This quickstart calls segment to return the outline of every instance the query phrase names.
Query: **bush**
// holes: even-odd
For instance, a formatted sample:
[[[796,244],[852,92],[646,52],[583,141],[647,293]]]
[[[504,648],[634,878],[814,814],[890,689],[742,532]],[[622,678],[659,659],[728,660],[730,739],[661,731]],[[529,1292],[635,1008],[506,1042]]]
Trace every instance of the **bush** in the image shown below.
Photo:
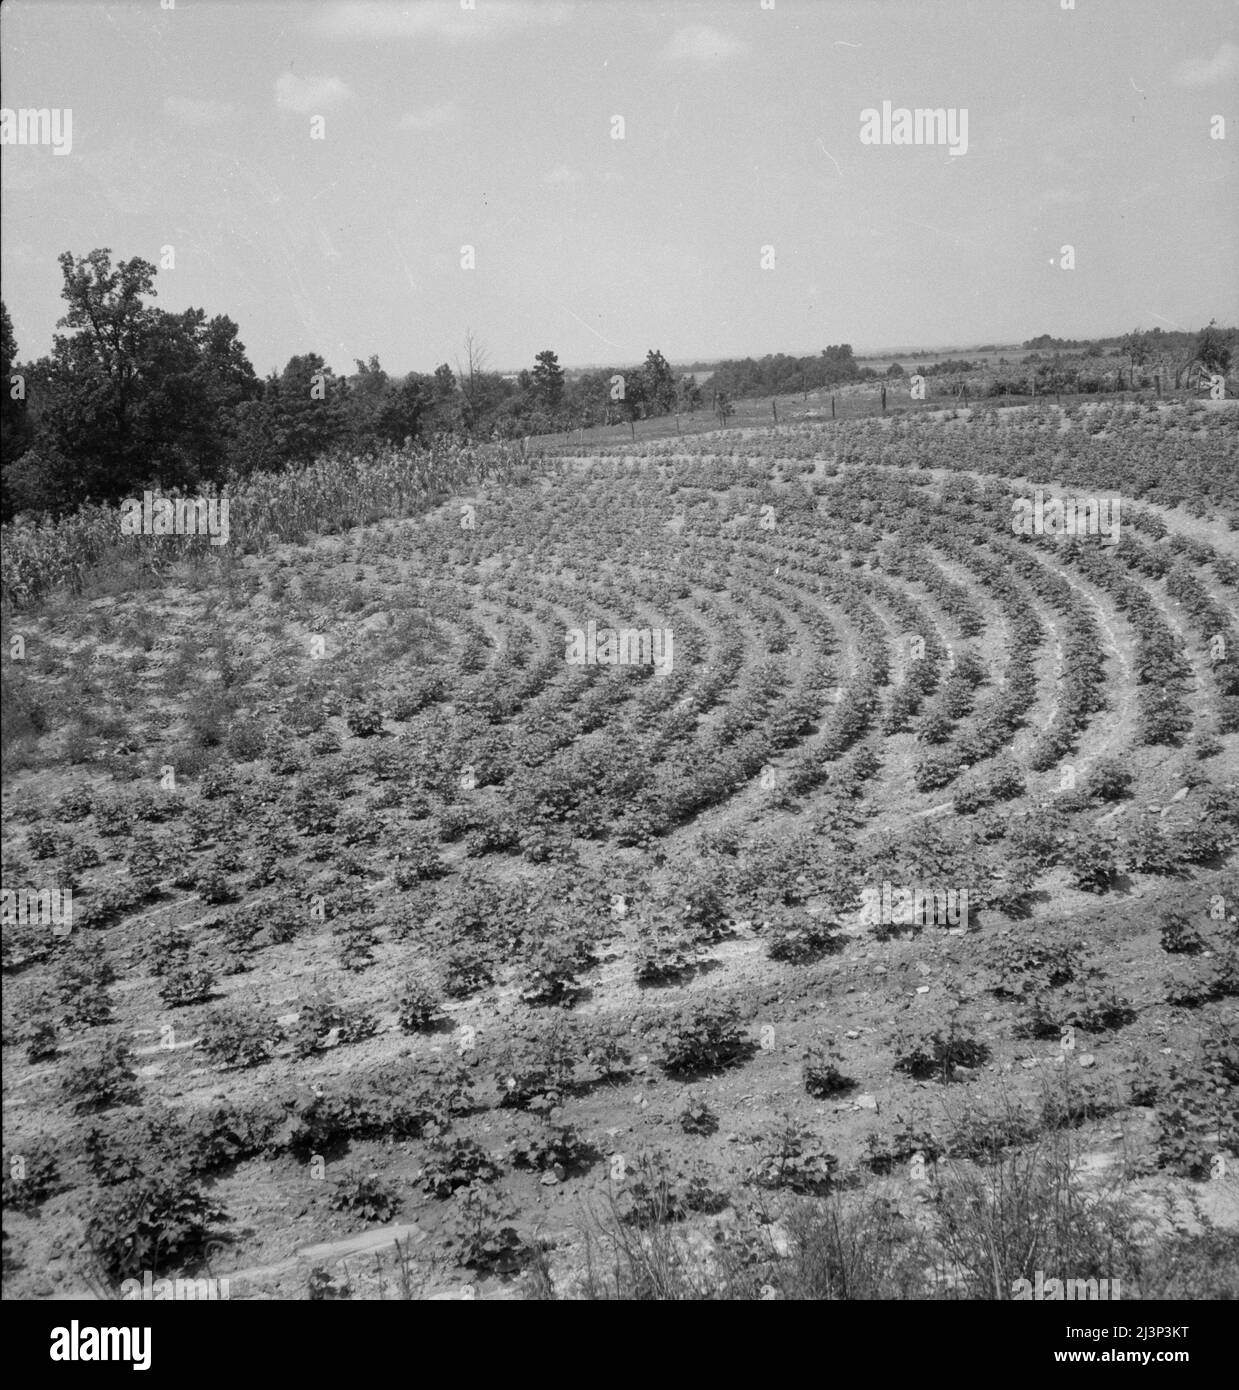
[[[1176,911],[1166,912],[1160,931],[1160,943],[1163,950],[1171,954],[1197,955],[1204,949],[1205,943],[1199,933],[1192,928],[1186,915]]]
[[[695,963],[695,952],[682,940],[661,936],[656,933],[641,934],[638,940],[634,969],[637,982],[644,985],[664,985],[681,980],[693,971]]]
[[[26,1059],[31,1064],[54,1059],[58,1054],[58,1030],[54,1021],[46,1016],[29,1019],[21,1032],[21,1040],[25,1048]]]
[[[361,738],[368,738],[382,731],[383,724],[382,710],[375,706],[358,704],[351,706],[346,713],[346,724],[352,734]]]
[[[806,964],[817,960],[839,947],[838,926],[802,910],[776,920],[766,930],[767,953],[770,959],[795,964]]]
[[[329,1203],[332,1210],[351,1212],[366,1222],[388,1222],[397,1214],[401,1205],[401,1200],[395,1187],[382,1181],[377,1174],[363,1175],[350,1171],[337,1179]]]
[[[171,1177],[149,1176],[136,1183],[119,1184],[94,1193],[85,1225],[85,1240],[103,1272],[111,1279],[119,1280],[140,1275],[147,1270],[158,1273],[167,1266],[180,1265],[218,1235],[217,1226],[228,1219],[226,1211],[197,1183],[178,1173]]]
[[[458,1259],[463,1266],[487,1273],[511,1273],[527,1263],[533,1252],[510,1222],[513,1208],[486,1191],[471,1186],[458,1189],[453,1196],[454,1206],[443,1226],[458,1249]]]
[[[175,966],[165,975],[159,989],[160,998],[170,1007],[181,1007],[204,1002],[211,998],[216,978],[212,971],[205,966],[183,963]]]
[[[747,1181],[758,1187],[804,1195],[825,1195],[834,1184],[838,1167],[838,1158],[825,1150],[810,1130],[798,1128],[788,1117],[780,1129],[767,1143],[757,1162],[747,1173]]]
[[[406,890],[421,882],[435,880],[446,876],[450,871],[449,866],[440,858],[434,841],[424,832],[414,832],[400,848],[398,860],[393,869],[393,876],[398,888]]]
[[[502,1176],[503,1170],[475,1141],[465,1138],[458,1138],[448,1141],[437,1141],[432,1144],[421,1174],[424,1187],[428,1194],[441,1199],[451,1196],[458,1188],[493,1182]]]
[[[685,1134],[707,1136],[717,1132],[719,1125],[718,1116],[702,1098],[691,1098],[678,1117],[681,1128]]]
[[[429,982],[411,976],[405,983],[399,998],[398,1024],[403,1033],[432,1031],[444,1021],[442,1002],[438,992]]]
[[[469,997],[493,982],[493,975],[489,962],[479,950],[468,948],[460,948],[449,955],[445,963],[444,976],[444,987],[447,994],[454,999]]]
[[[737,1007],[709,1001],[682,1007],[665,1022],[660,1031],[663,1067],[671,1074],[686,1074],[718,1070],[743,1059],[752,1052],[752,1045],[743,1032]]]
[[[128,1043],[122,1038],[115,1037],[93,1041],[83,1058],[68,1068],[63,1078],[61,1088],[62,1094],[77,1112],[104,1110],[117,1105],[135,1103],[140,1099],[136,1084],[137,1077]]]
[[[802,1066],[802,1076],[805,1088],[809,1095],[819,1099],[823,1099],[852,1087],[855,1083],[840,1070],[841,1058],[836,1048],[829,1044],[811,1046],[806,1053]]]
[[[305,1059],[324,1046],[330,1035],[335,1031],[337,1044],[346,1044],[364,1040],[376,1034],[378,1030],[377,1020],[368,1011],[344,1006],[319,993],[299,1001],[297,1022],[288,1026],[286,1036],[292,1044],[294,1056],[300,1060]]]
[[[552,940],[543,943],[536,951],[529,965],[527,981],[521,991],[521,1000],[533,1006],[571,1006],[582,992],[577,980],[578,954],[571,943]]]
[[[37,1140],[31,1143],[15,1142],[15,1147],[6,1150],[3,1156],[3,1208],[29,1212],[43,1203],[59,1189],[59,1167],[54,1147],[47,1140]]]
[[[226,1005],[213,1009],[202,1025],[199,1043],[207,1057],[215,1064],[226,1069],[244,1069],[264,1062],[271,1056],[276,1025],[267,1023],[256,1011],[244,1006]]]
[[[583,1139],[573,1126],[566,1124],[541,1125],[534,1133],[512,1141],[509,1147],[509,1155],[515,1166],[543,1172],[553,1172],[562,1180],[565,1176],[585,1172],[599,1157],[596,1147]]]
[[[896,1054],[895,1069],[920,1080],[933,1079],[948,1082],[956,1080],[959,1069],[972,1070],[984,1063],[991,1053],[988,1045],[970,1036],[953,1021],[946,1031],[938,1030],[912,1037],[901,1035],[895,1039],[894,1046]]]
[[[1117,759],[1109,757],[1102,757],[1097,760],[1085,779],[1085,789],[1088,796],[1101,801],[1118,801],[1128,796],[1133,778],[1131,771]]]

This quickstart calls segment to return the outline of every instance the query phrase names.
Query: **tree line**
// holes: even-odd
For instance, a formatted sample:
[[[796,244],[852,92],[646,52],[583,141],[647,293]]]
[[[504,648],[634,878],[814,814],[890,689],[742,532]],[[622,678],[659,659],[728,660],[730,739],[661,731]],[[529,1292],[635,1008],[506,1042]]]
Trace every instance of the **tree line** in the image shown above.
[[[390,376],[374,355],[341,378],[314,351],[292,356],[282,371],[258,378],[232,319],[193,308],[175,314],[154,306],[156,266],[139,258],[113,263],[109,248],[79,258],[66,251],[59,258],[67,310],[58,322],[50,355],[21,364],[9,314],[0,303],[0,368],[7,389],[0,398],[0,509],[6,521],[23,512],[62,514],[87,501],[112,502],[153,485],[182,491],[306,463],[335,450],[365,453],[446,436],[469,440],[513,439],[685,412],[703,408],[705,393],[693,372],[677,373],[658,349],[650,349],[642,365],[567,373],[552,350],[539,352],[530,368],[509,376],[491,370],[485,346],[469,331],[454,366],[444,362],[432,372]],[[738,398],[806,393],[880,378],[876,371],[858,364],[848,343],[807,356],[774,355],[717,362],[710,381],[710,408],[725,422]],[[1194,371],[1228,371],[1236,332],[1211,325],[1195,334],[1136,331],[1110,343],[1106,356],[1126,361],[1130,384],[1156,367],[1158,381],[1177,386]],[[1100,343],[1077,344],[1044,336],[1026,342],[1028,371],[1014,376],[1004,358],[988,387],[988,394],[1115,389],[1111,376],[1098,365]],[[982,362],[947,361],[916,367],[923,375],[955,377],[985,368]],[[905,368],[895,362],[881,379],[902,378]]]
[[[373,355],[348,376],[338,376],[315,351],[292,356],[281,372],[258,378],[232,319],[193,308],[175,314],[154,305],[156,266],[140,258],[114,263],[109,248],[79,258],[66,251],[59,257],[66,308],[48,356],[21,363],[9,312],[0,304],[0,366],[6,386],[0,418],[0,498],[5,521],[23,512],[60,514],[88,501],[114,501],[149,486],[186,490],[308,462],[335,449],[361,453],[448,436],[476,440],[509,439],[699,408],[703,395],[692,374],[678,377],[660,351],[651,348],[642,366],[567,374],[550,349],[538,354],[531,368],[510,377],[490,370],[485,347],[469,332],[454,367],[444,362],[432,372],[392,376]]]

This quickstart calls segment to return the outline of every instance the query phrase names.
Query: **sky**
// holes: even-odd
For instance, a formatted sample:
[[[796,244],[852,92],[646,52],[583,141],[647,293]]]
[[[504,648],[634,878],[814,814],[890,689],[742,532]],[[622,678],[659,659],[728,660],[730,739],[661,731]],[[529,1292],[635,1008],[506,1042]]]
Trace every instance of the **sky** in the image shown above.
[[[10,0],[0,10],[0,91],[4,107],[72,111],[71,148],[8,143],[0,163],[0,282],[23,360],[47,353],[63,303],[57,254],[111,247],[115,259],[173,260],[155,279],[161,307],[229,314],[260,375],[281,368],[292,354],[316,350],[340,373],[373,354],[394,374],[458,361],[470,330],[496,370],[516,370],[550,347],[565,365],[626,365],[656,347],[674,362],[783,351],[803,355],[846,341],[858,351],[1022,341],[1043,333],[1072,338],[1239,321],[1239,4],[1219,0],[931,0],[574,0],[424,0],[414,4],[167,0],[129,4]],[[865,111],[883,106],[967,113],[967,147],[863,142]]]

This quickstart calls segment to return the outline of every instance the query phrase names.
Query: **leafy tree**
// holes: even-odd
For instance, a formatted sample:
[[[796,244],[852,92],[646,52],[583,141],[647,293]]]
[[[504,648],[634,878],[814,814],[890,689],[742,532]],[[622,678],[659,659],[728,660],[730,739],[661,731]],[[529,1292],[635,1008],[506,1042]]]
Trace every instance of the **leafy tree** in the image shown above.
[[[545,350],[536,355],[536,364],[532,372],[531,391],[538,403],[547,410],[552,412],[558,409],[562,401],[564,393],[564,373],[555,353],[550,350]]]
[[[1209,325],[1201,331],[1197,337],[1194,350],[1196,358],[1208,372],[1226,373],[1231,365],[1234,330],[1223,330],[1218,328],[1215,320],[1211,320]]]
[[[678,393],[681,409],[687,409],[690,414],[694,414],[697,407],[702,403],[702,392],[693,374],[686,374],[681,377],[678,388]]]
[[[29,390],[28,373],[17,370],[17,346],[13,325],[6,307],[0,301],[0,457],[7,461],[16,460],[25,452],[31,441],[33,430],[24,395],[14,396],[14,389]],[[7,472],[6,468],[4,513],[6,520],[13,510],[9,505]],[[11,378],[16,374],[23,377],[22,388],[16,388]]]
[[[674,373],[660,351],[651,348],[642,371],[648,414],[665,414],[675,410],[677,393]]]
[[[139,257],[113,265],[108,247],[78,259],[68,252],[59,256],[67,311],[58,323],[52,354],[27,368],[29,449],[6,469],[6,511],[28,508],[60,511],[91,498],[114,501],[155,480],[170,487],[222,476],[228,452],[227,419],[238,405],[260,393],[234,322],[221,315],[209,320],[201,308],[170,314],[143,301],[154,296],[155,267]]]

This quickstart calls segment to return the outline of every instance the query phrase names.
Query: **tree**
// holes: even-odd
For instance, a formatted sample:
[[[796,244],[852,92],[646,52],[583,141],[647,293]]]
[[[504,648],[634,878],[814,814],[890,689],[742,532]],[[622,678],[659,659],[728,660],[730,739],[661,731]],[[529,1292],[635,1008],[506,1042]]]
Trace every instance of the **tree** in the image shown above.
[[[268,379],[264,400],[270,409],[278,455],[281,463],[307,464],[336,445],[347,432],[349,411],[347,383],[337,378],[319,354],[310,353],[292,356],[279,377]]]
[[[91,498],[114,501],[154,481],[180,487],[223,476],[231,444],[228,423],[238,406],[255,400],[261,391],[232,321],[221,315],[209,320],[201,308],[171,314],[144,302],[154,295],[155,266],[138,258],[113,266],[108,247],[79,258],[66,251],[59,258],[67,311],[58,323],[51,355],[26,368],[28,447],[16,461],[6,452],[6,509],[63,510]]]
[[[681,408],[686,409],[691,414],[695,414],[695,410],[702,402],[702,392],[693,374],[686,374],[681,377],[678,387],[678,395]]]
[[[555,353],[550,350],[545,350],[537,354],[535,366],[532,373],[531,390],[538,403],[549,412],[554,412],[560,407],[564,393],[564,373]]]
[[[1232,358],[1232,347],[1234,339],[1234,330],[1223,330],[1218,328],[1215,320],[1211,320],[1208,326],[1200,331],[1193,350],[1195,357],[1207,372],[1225,374],[1230,366]]]
[[[456,378],[448,364],[443,363],[434,370],[433,378],[435,399],[440,402],[450,400],[455,396],[457,388]]]
[[[457,361],[457,376],[464,399],[462,417],[465,428],[471,432],[481,415],[483,379],[488,364],[489,356],[485,347],[474,335],[471,329],[466,329],[464,341],[465,362]]]
[[[28,372],[14,370],[17,366],[17,345],[12,322],[6,307],[0,302],[0,413],[0,458],[5,461],[5,492],[3,513],[6,520],[13,514],[9,495],[8,466],[23,455],[31,442],[33,431],[26,395],[31,385]],[[23,379],[16,388],[12,379],[15,374]]]
[[[673,371],[659,350],[651,349],[648,353],[642,372],[644,379],[645,394],[650,414],[665,414],[674,410],[676,403],[676,383]]]

